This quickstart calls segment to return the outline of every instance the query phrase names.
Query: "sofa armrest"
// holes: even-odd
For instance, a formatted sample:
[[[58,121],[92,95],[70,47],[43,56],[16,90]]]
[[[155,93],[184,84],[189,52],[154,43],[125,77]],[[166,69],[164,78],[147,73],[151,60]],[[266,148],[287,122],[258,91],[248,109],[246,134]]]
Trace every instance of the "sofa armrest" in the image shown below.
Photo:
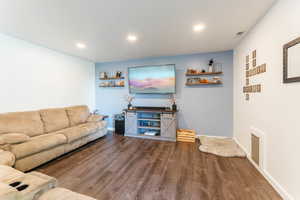
[[[0,145],[0,150],[9,151],[10,151],[11,147],[11,145],[9,144],[3,144],[5,145]]]
[[[17,200],[17,196],[18,192],[15,188],[11,187],[7,184],[1,183],[0,181],[0,199],[3,200]]]
[[[103,121],[104,120],[106,116],[96,114],[92,114],[88,117],[87,122],[96,122]]]
[[[0,165],[2,165],[13,166],[15,163],[15,158],[14,154],[8,151],[5,151],[0,149]]]
[[[38,172],[29,172],[31,173],[26,173],[23,178],[17,179],[15,179],[15,181],[19,181],[25,184],[29,185],[29,187],[22,191],[18,193],[18,195],[19,199],[30,200],[38,199],[39,196],[48,191],[56,187],[57,185],[57,180],[54,178]]]

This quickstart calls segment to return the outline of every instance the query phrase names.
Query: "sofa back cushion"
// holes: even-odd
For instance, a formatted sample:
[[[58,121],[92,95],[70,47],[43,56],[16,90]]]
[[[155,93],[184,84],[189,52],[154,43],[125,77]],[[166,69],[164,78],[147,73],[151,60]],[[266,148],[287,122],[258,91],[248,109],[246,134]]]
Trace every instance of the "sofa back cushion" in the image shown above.
[[[59,108],[55,109],[48,109],[40,110],[40,114],[43,122],[44,124],[45,132],[47,133],[52,132],[63,129],[69,127],[70,123],[65,109],[63,108]]]
[[[90,114],[89,109],[87,106],[74,106],[72,107],[67,107],[66,110],[70,121],[70,125],[73,126],[87,122],[87,120]]]
[[[41,121],[40,113],[36,111],[32,111],[28,112],[18,112],[12,113],[0,114],[0,136],[1,134],[14,133],[20,133],[25,134],[31,137],[34,136],[40,135],[44,133],[44,129],[42,119]]]

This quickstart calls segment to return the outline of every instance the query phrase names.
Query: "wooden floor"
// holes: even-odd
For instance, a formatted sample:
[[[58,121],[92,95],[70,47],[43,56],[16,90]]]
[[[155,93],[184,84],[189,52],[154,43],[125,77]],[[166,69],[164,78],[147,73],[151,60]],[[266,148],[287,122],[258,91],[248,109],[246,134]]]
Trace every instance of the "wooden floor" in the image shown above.
[[[146,140],[113,135],[109,135],[74,152],[47,164],[39,168],[38,171],[45,173],[58,179],[61,187],[67,188],[77,192],[91,196],[100,200],[230,200],[276,200],[281,199],[268,183],[250,163],[247,159],[237,158],[224,158],[199,152],[198,148],[199,144],[177,143]]]

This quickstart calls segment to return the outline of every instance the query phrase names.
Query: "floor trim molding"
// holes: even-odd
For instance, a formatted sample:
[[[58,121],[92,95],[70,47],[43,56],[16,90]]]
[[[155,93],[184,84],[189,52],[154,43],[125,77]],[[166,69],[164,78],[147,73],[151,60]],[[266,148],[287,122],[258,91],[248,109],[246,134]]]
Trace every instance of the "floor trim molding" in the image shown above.
[[[198,134],[196,136],[197,140],[198,139],[202,136],[214,138],[225,139],[231,138],[232,137],[219,136],[215,136],[200,134],[202,135]]]
[[[242,144],[235,138],[233,138],[236,143],[243,149],[247,156],[247,158],[250,162],[265,178],[272,186],[284,200],[295,200],[275,179],[264,169],[262,169],[258,166],[256,164],[252,159],[250,154]]]
[[[111,127],[108,127],[107,130],[110,131],[115,131],[115,128]]]

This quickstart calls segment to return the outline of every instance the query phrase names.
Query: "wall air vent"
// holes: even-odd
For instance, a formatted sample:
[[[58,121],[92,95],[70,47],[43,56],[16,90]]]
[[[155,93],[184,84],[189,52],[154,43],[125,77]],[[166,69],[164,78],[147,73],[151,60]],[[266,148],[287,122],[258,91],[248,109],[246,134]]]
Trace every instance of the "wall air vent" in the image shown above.
[[[264,161],[265,155],[264,157],[265,151],[265,136],[264,132],[256,128],[252,127],[251,128],[251,158],[252,160],[259,168],[264,169]]]
[[[258,165],[256,166],[260,166],[260,138],[253,134],[251,134],[251,157],[253,161]]]

